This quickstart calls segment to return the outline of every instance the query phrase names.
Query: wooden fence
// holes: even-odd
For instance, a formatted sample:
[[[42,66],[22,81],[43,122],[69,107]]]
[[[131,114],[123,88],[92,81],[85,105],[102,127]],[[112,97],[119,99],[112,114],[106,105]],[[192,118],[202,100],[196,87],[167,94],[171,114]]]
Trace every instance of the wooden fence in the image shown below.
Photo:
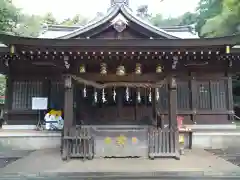
[[[62,156],[63,160],[76,157],[78,158],[91,159],[93,158],[96,152],[95,151],[96,147],[95,146],[95,139],[93,135],[93,131],[91,127],[73,127],[75,128],[64,129],[65,133],[62,138]],[[148,135],[146,135],[146,141],[148,148],[148,154],[149,158],[153,159],[159,157],[175,157],[176,159],[180,159],[179,148],[179,132],[177,128],[165,128],[161,129],[161,128],[150,127],[148,131]]]
[[[160,129],[162,128],[155,128],[153,127],[149,129],[148,137],[149,147],[149,158],[153,159],[156,157],[174,157],[177,159],[181,158],[180,157],[179,152],[179,133],[177,128],[166,128]]]
[[[79,128],[73,127],[75,128],[64,129],[65,133],[62,138],[62,156],[63,160],[65,160],[69,158],[73,158],[75,157],[87,159],[92,159],[94,155],[94,140],[93,136],[91,132],[91,128],[87,127],[81,128],[80,126]]]

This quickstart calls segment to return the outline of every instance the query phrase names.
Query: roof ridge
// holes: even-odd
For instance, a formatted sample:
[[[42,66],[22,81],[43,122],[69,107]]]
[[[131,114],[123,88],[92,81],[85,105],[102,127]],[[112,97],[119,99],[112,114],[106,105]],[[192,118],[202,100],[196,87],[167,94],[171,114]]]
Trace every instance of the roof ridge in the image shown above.
[[[98,27],[96,26],[101,25],[102,20],[104,22],[109,20],[110,18],[111,20],[111,15],[114,16],[114,15],[116,16],[120,8],[121,7],[114,5],[116,6],[113,6],[109,9],[107,14],[101,18],[96,20],[97,21],[93,21],[81,27],[66,35],[58,37],[59,38],[63,38],[65,39],[73,37],[83,33],[86,32],[94,27]],[[92,25],[93,27],[91,27]]]
[[[168,32],[153,25],[149,23],[144,21],[132,13],[132,10],[124,3],[115,3],[117,4],[113,4],[107,12],[107,14],[101,18],[87,24],[86,25],[76,29],[77,30],[74,30],[68,34],[57,37],[58,38],[66,39],[68,38],[72,38],[79,35],[84,33],[97,27],[113,19],[119,14],[121,14],[129,20],[134,22],[134,23],[138,24],[144,28],[160,36],[163,36],[167,38],[174,39],[178,39],[181,37],[178,37]]]
[[[124,14],[130,16],[136,20],[139,21],[135,23],[141,22],[139,23],[142,23],[143,27],[144,27],[162,36],[167,36],[169,38],[181,38],[176,36],[175,36],[168,32],[151,24],[146,21],[143,20],[132,13],[127,12],[130,11],[130,10],[131,9],[126,6],[122,6],[121,9]],[[127,18],[131,19],[130,17]]]

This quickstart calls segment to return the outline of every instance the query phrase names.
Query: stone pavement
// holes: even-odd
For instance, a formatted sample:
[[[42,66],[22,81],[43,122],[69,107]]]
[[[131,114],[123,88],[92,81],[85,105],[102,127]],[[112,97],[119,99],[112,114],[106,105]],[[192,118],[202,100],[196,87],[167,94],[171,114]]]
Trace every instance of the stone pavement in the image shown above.
[[[61,159],[59,149],[49,149],[45,150],[41,150],[33,152],[29,155],[18,160],[1,169],[0,173],[19,173],[30,174],[41,173],[59,173],[57,172],[66,173],[87,173],[85,172],[92,173],[110,172],[119,173],[134,173],[163,172],[191,172],[208,174],[217,175],[221,175],[224,173],[229,173],[233,172],[238,173],[240,172],[240,167],[237,166],[201,149],[195,149],[186,152],[184,156],[181,157],[181,160],[169,159],[157,159],[153,160],[145,159],[96,159],[89,161],[84,161],[77,159],[73,159],[67,162],[63,162]]]

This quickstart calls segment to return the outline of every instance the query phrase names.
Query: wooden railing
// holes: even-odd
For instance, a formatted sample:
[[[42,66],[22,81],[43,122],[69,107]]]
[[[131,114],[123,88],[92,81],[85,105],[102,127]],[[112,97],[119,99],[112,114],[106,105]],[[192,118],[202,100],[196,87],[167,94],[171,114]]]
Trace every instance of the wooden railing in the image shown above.
[[[148,137],[149,141],[149,158],[153,159],[156,157],[175,157],[176,159],[180,159],[179,150],[179,133],[177,128],[166,128],[160,129],[162,128],[154,128],[154,127],[149,129]]]
[[[93,134],[93,130],[90,126],[77,127],[66,129],[64,129],[65,132],[62,137],[62,156],[63,160],[76,157],[78,158],[91,159],[93,158],[96,152],[95,151],[96,147],[95,146],[95,139]],[[162,128],[164,129],[153,127],[149,127],[148,132],[148,136],[146,133],[146,146],[148,146],[148,152],[149,158],[153,159],[159,157],[175,157],[176,159],[180,159],[179,148],[179,132],[177,128]],[[104,147],[104,144],[100,145]]]
[[[75,128],[64,129],[65,132],[62,138],[62,156],[63,160],[67,160],[66,159],[75,157],[87,159],[92,159],[94,155],[94,140],[93,136],[91,132],[91,128],[87,127],[81,128],[83,127],[78,128],[74,127]]]

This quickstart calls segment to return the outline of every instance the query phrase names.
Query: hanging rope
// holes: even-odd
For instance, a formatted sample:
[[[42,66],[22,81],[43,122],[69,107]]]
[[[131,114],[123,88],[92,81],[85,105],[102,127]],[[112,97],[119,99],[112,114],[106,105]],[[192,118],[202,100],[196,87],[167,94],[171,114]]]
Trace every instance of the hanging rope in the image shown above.
[[[85,85],[94,87],[98,89],[101,89],[109,87],[121,87],[125,86],[130,87],[136,88],[134,87],[149,88],[160,88],[165,84],[166,80],[166,78],[158,82],[154,83],[142,83],[126,82],[118,82],[102,83],[104,84],[97,83],[93,81],[84,79],[80,77],[73,75],[72,74],[72,78],[76,81],[80,83]]]

